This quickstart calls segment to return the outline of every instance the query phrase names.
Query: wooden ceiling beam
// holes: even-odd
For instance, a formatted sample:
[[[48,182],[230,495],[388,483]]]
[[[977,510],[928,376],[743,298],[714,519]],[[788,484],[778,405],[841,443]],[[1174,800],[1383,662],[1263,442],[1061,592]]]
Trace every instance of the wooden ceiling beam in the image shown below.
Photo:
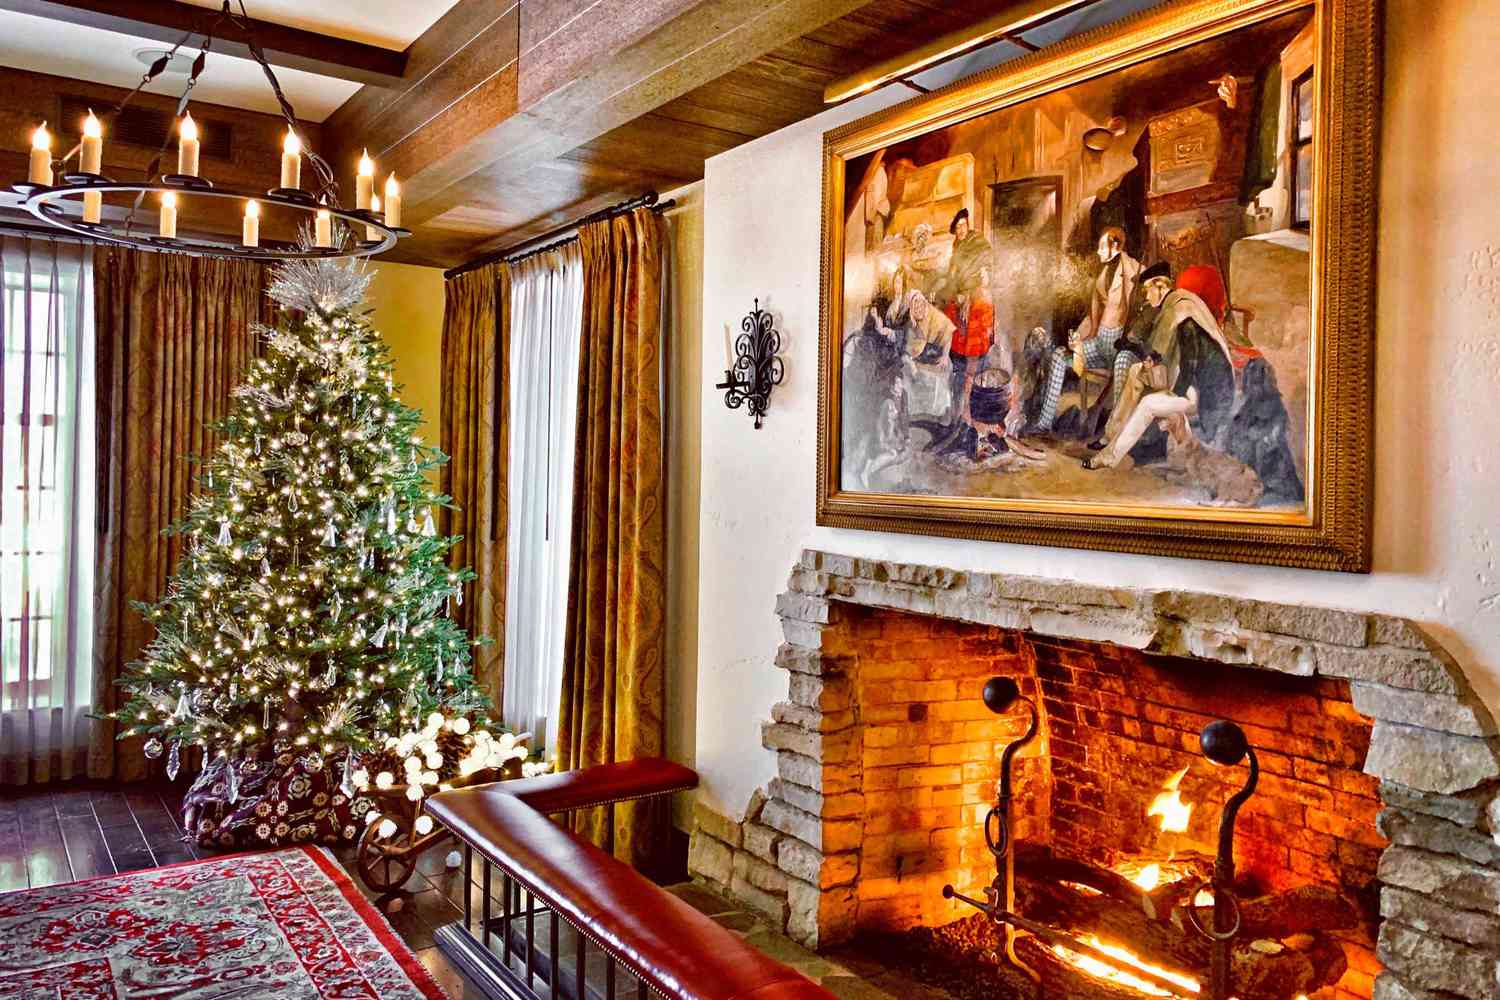
[[[219,15],[216,10],[174,0],[0,0],[0,9],[109,31],[171,45],[188,35],[187,45],[197,50],[204,42],[204,32]],[[251,29],[269,64],[363,84],[385,87],[400,85],[406,66],[406,53],[277,24],[251,19]],[[214,38],[213,51],[250,59],[249,48],[237,30],[229,29]]]
[[[327,120],[327,135],[356,137],[378,155],[381,172],[395,170],[403,179],[404,215],[408,225],[418,226],[466,203],[469,178],[502,185],[540,164],[555,159],[863,5],[869,0],[781,0],[752,4],[735,0],[522,0],[482,27],[481,36],[453,34],[444,22],[467,23],[472,33],[478,9],[497,10],[493,0],[463,0],[412,47],[406,85],[393,89],[363,88]],[[359,149],[335,150],[335,164],[358,157]],[[451,38],[448,46],[426,44],[429,36]],[[419,49],[441,53],[441,57],[418,58]]]

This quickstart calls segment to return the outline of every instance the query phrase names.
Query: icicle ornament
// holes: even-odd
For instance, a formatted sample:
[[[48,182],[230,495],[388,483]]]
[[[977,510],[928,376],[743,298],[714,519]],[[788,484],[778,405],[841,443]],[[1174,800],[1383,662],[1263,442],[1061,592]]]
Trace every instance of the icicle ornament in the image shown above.
[[[221,520],[217,540],[217,544],[221,546],[228,546],[232,544],[232,539],[229,520]]]
[[[177,741],[173,741],[170,746],[168,753],[165,771],[169,781],[175,780],[180,770],[181,763],[180,756],[180,743]]]
[[[389,623],[383,623],[371,638],[371,645],[376,648],[383,648],[385,643],[389,628]]]
[[[424,537],[435,537],[437,533],[435,522],[430,506],[426,512],[421,528],[421,535]]]
[[[337,543],[337,539],[336,530],[334,522],[330,519],[327,524],[321,540],[322,546],[330,548],[336,547]]]
[[[240,795],[240,784],[238,770],[234,761],[226,755],[224,759],[226,770],[226,799],[232,806],[238,802]]]

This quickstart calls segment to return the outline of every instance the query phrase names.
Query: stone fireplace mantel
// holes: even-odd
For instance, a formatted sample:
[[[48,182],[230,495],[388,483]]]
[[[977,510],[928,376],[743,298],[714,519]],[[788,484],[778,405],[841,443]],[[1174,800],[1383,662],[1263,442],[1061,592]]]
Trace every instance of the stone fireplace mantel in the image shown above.
[[[789,695],[763,727],[763,746],[778,755],[778,777],[750,803],[743,820],[728,819],[700,806],[689,861],[693,874],[769,917],[791,936],[814,948],[839,943],[852,933],[864,822],[863,787],[843,776],[860,768],[859,720],[836,627],[840,604],[905,613],[1008,630],[1046,640],[1072,640],[1345,684],[1355,712],[1374,722],[1363,770],[1379,781],[1378,843],[1389,842],[1379,859],[1380,907],[1379,957],[1386,970],[1373,989],[1380,1000],[1434,997],[1437,991],[1475,999],[1500,995],[1500,732],[1453,659],[1419,626],[1402,618],[1179,591],[1097,587],[1077,583],[869,560],[805,550],[776,602],[785,640],[775,655],[775,665],[788,671]]]

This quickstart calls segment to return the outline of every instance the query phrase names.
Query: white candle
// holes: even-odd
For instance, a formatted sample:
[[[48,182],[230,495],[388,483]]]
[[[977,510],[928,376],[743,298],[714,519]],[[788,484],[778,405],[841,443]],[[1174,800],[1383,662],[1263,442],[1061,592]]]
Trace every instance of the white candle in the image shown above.
[[[186,176],[197,176],[199,172],[199,160],[200,144],[197,126],[188,113],[182,120],[179,126],[179,145],[178,174]]]
[[[372,206],[374,175],[374,163],[369,157],[366,149],[359,160],[357,176],[356,206],[357,210],[375,210]]]
[[[242,232],[242,245],[246,247],[259,247],[259,227],[260,207],[258,201],[252,199],[246,201]]]
[[[290,128],[283,143],[283,153],[281,165],[280,187],[284,189],[299,189],[301,172],[301,152],[302,148],[300,140]]]
[[[332,224],[330,211],[326,208],[317,210],[315,224],[315,243],[317,247],[325,248],[333,246],[332,235]]]
[[[44,122],[33,132],[28,179],[32,185],[52,186],[53,177],[51,155],[51,137]]]
[[[383,232],[373,226],[366,226],[367,240],[372,242],[381,241],[384,237]],[[370,212],[377,214],[381,211],[381,200],[379,196],[372,194],[368,208]]]
[[[393,173],[388,176],[385,186],[385,222],[388,227],[393,229],[401,227],[401,196],[400,187],[395,174]]]
[[[177,215],[176,194],[169,191],[162,194],[159,227],[159,234],[162,238],[175,239],[177,234]]]
[[[84,124],[80,150],[79,168],[82,173],[96,175],[102,173],[102,125],[90,108]],[[95,224],[101,222],[102,204],[102,194],[96,191],[86,191],[83,200],[83,222]]]
[[[102,173],[102,125],[90,109],[84,124],[80,152],[80,172],[96,175]]]

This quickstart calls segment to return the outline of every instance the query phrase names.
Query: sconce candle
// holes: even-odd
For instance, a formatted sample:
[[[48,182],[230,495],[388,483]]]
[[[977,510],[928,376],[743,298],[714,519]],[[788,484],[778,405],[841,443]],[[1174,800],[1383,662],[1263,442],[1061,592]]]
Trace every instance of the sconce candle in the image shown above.
[[[83,127],[83,134],[80,146],[80,172],[97,175],[102,171],[102,127],[94,113],[90,110]],[[83,201],[83,219],[86,223],[97,224],[101,221],[102,205],[102,193],[95,191],[85,191]]]
[[[356,182],[356,209],[361,210],[375,210],[372,204],[374,177],[374,162],[369,158],[367,149],[362,155],[359,161]]]
[[[383,239],[382,231],[372,226],[367,226],[366,231],[366,240],[373,242]],[[368,210],[377,215],[381,212],[381,200],[379,196],[371,194]]]
[[[325,248],[333,246],[332,235],[332,221],[330,211],[324,208],[317,211],[315,222],[315,246]]]
[[[159,220],[159,236],[166,239],[175,239],[177,234],[177,214],[176,193],[168,191],[161,195],[161,208]]]
[[[394,173],[388,176],[385,186],[385,224],[391,228],[399,228],[401,223],[401,197],[400,186]]]
[[[283,154],[281,162],[280,187],[287,190],[300,189],[302,144],[296,134],[289,128],[283,144]]]
[[[52,186],[53,176],[51,154],[51,137],[44,122],[33,132],[28,177],[29,183],[44,186]]]
[[[242,245],[250,248],[259,247],[259,228],[260,206],[258,202],[252,199],[246,202],[242,231]]]

